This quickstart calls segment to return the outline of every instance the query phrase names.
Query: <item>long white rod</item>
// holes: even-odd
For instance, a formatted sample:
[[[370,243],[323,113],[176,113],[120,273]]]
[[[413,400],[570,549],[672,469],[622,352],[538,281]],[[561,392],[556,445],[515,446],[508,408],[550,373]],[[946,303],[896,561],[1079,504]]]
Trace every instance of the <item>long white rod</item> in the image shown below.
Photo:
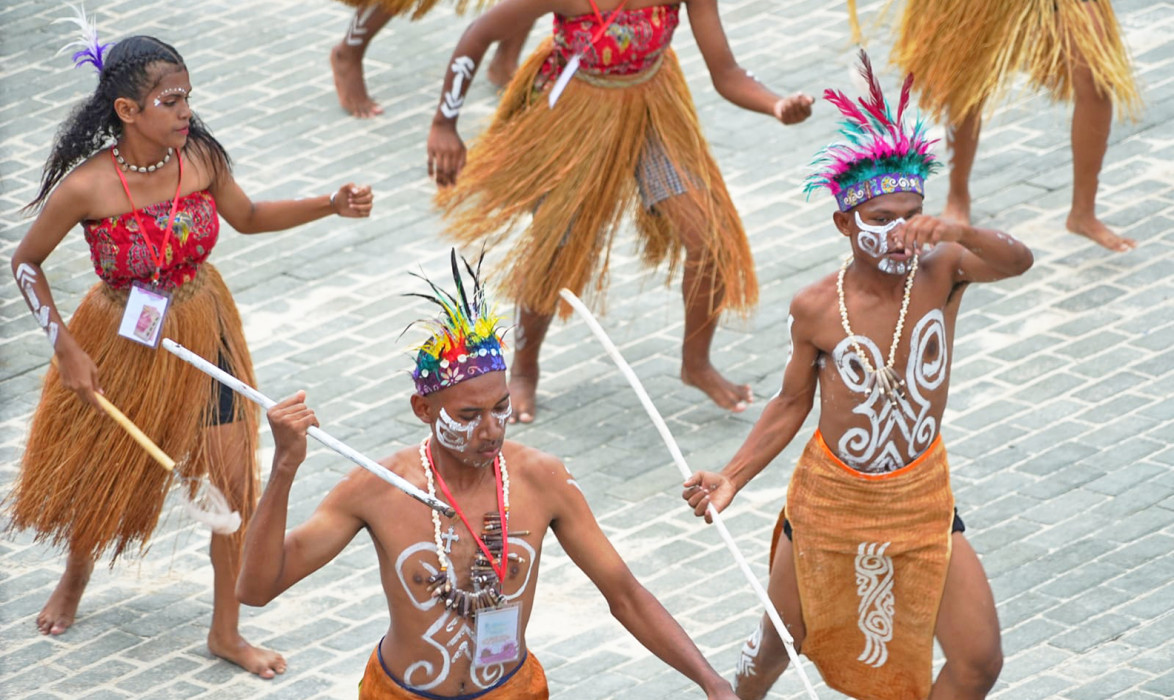
[[[307,431],[308,435],[412,497],[448,517],[453,517],[454,512],[450,506],[423,491],[396,474],[315,426],[311,426]],[[256,389],[169,338],[165,338],[162,342],[163,347],[181,359],[266,409],[271,408],[276,402]]]
[[[667,447],[676,465],[685,479],[689,478],[692,474],[678,445],[664,420],[632,368],[626,361],[592,313],[573,292],[564,288],[559,293],[582,317],[636,393]],[[724,523],[718,511],[710,504],[707,511],[736,562],[765,608],[767,614],[783,642],[792,664],[798,672],[809,695],[813,700],[817,698],[815,691],[799,659],[794,646],[794,641],[765,590],[754,574]]]

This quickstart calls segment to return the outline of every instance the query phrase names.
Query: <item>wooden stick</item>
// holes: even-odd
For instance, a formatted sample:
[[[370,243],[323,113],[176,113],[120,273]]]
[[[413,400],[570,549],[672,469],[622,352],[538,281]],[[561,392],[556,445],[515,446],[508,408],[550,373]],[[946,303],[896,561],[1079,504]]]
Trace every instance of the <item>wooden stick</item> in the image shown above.
[[[426,493],[393,472],[315,426],[311,426],[307,431],[308,435],[412,497],[431,508],[449,517],[453,517],[456,513],[449,505]],[[161,345],[171,353],[245,397],[255,402],[267,410],[277,403],[271,398],[169,338],[164,338]]]
[[[687,479],[692,473],[668,427],[637,376],[591,312],[573,292],[565,288],[559,293],[582,317],[637,394],[646,411],[660,434],[681,474]],[[767,614],[782,641],[792,664],[797,670],[810,698],[816,700],[815,691],[798,657],[792,636],[784,625],[780,615],[739,549],[717,510],[711,503],[706,510],[736,562],[765,608]]]
[[[175,461],[171,458],[144,433],[122,412],[100,393],[94,392],[93,396],[104,411],[113,419],[149,454],[163,467],[169,471],[174,471]]]

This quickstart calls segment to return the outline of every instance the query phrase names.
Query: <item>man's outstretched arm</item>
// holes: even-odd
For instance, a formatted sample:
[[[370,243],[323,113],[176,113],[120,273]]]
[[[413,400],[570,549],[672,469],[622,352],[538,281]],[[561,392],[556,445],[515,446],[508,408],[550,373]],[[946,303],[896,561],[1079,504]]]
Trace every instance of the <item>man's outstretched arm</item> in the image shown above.
[[[913,252],[929,250],[941,243],[954,243],[958,245],[956,251],[957,261],[954,266],[954,283],[979,282],[991,282],[1020,275],[1030,269],[1034,261],[1033,255],[1028,247],[1016,238],[999,231],[977,228],[945,219],[924,215],[918,215],[907,222],[897,233],[896,245]]]
[[[267,412],[277,448],[270,477],[248,529],[241,569],[235,591],[241,603],[256,606],[265,605],[295,583],[332,560],[350,541],[363,525],[346,507],[347,497],[342,486],[329,493],[308,521],[286,535],[289,495],[296,472],[306,456],[306,432],[310,425],[319,425],[313,412],[304,403],[305,393],[300,392],[280,402]]]
[[[682,628],[657,599],[639,583],[599,527],[581,492],[561,476],[551,477],[543,492],[549,494],[554,517],[551,527],[569,557],[591,580],[604,596],[614,617],[644,646],[665,662],[699,685],[711,700],[733,700],[735,696],[729,683],[714,670]],[[560,466],[550,470],[551,474],[563,474],[565,469]]]

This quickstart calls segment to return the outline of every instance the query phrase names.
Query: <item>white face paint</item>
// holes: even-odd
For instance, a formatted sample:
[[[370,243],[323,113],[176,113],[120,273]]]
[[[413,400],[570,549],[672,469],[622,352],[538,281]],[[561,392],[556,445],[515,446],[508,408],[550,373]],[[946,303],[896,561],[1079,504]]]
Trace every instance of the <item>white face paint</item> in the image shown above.
[[[479,689],[485,689],[499,681],[506,669],[503,664],[477,668],[471,665],[475,633],[468,621],[440,605],[440,615],[419,638],[434,652],[406,667],[403,681],[417,690],[429,690],[445,682],[452,673],[454,664],[463,659],[468,659],[472,683]],[[395,572],[412,605],[419,611],[424,612],[438,607],[439,599],[431,596],[425,587],[410,587],[406,569],[418,567],[423,570],[425,579],[435,575],[439,568],[430,561],[436,555],[435,543],[422,541],[405,548],[396,559]],[[536,553],[533,547],[522,538],[510,537],[510,551],[525,552],[526,556],[516,566],[526,566],[522,580],[515,593],[505,595],[507,602],[520,598],[527,589],[531,579]],[[452,568],[448,575],[453,578]],[[421,557],[413,556],[423,553]]]
[[[455,59],[451,67],[451,71],[454,75],[449,92],[444,94],[440,110],[446,118],[454,119],[458,116],[464,101],[463,89],[466,82],[471,80],[477,64],[467,56],[462,56]]]
[[[884,225],[873,225],[867,224],[862,220],[858,211],[854,211],[856,225],[860,230],[857,239],[857,244],[861,250],[872,257],[879,257],[885,255],[888,251],[888,233],[905,222],[904,218],[898,218]]]
[[[348,46],[358,46],[364,43],[367,39],[364,38],[368,31],[365,25],[369,20],[377,8],[377,4],[372,4],[357,11],[350,24],[344,40]]]
[[[47,303],[42,304],[36,294],[35,287],[38,277],[36,269],[26,263],[22,263],[18,268],[15,275],[17,283],[23,294],[39,325],[43,328],[47,335],[51,346],[55,347],[58,334],[58,323],[51,321],[51,309]]]
[[[906,274],[909,268],[908,261],[895,261],[886,257],[880,260],[877,265],[878,269],[885,273],[893,275],[902,275]]]
[[[448,449],[458,452],[464,451],[469,445],[474,433],[481,423],[480,416],[466,423],[456,420],[449,415],[442,406],[434,431],[436,438],[441,445]]]
[[[842,340],[833,351],[832,358],[842,381],[849,390],[867,395],[851,412],[866,417],[870,426],[850,428],[842,435],[837,446],[837,456],[851,467],[865,473],[886,473],[900,468],[927,449],[937,434],[937,421],[930,413],[933,405],[926,396],[945,381],[949,366],[944,315],[940,309],[933,309],[920,319],[911,333],[910,350],[905,372],[905,393],[895,404],[885,396],[872,375],[866,373],[853,345],[853,339],[868,356],[873,367],[884,367],[885,359],[877,345],[869,338],[859,335]],[[931,358],[928,353],[931,343],[936,343],[937,351]],[[898,437],[905,443],[904,455],[899,445]]]
[[[162,103],[163,98],[171,94],[187,95],[187,89],[180,87],[173,87],[162,90],[156,97],[153,102],[155,107],[160,107]]]
[[[507,404],[506,408],[500,411],[491,411],[491,415],[498,425],[500,427],[504,428],[508,420],[512,415],[512,401]]]
[[[757,671],[756,666],[757,657],[760,651],[764,630],[764,621],[760,619],[758,627],[742,647],[736,667],[736,674],[739,678],[743,678],[756,675]]]

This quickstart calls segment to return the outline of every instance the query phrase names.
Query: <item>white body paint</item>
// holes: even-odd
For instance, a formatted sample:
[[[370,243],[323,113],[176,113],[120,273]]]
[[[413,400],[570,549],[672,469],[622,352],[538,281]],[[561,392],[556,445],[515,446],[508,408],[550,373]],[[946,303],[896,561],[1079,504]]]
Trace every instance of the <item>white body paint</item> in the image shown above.
[[[42,304],[36,294],[35,285],[38,276],[36,270],[26,263],[22,263],[18,268],[15,275],[17,283],[23,294],[38,323],[47,334],[51,346],[55,347],[59,329],[57,323],[51,320],[51,307],[47,304]]]
[[[788,347],[787,358],[784,367],[784,377],[793,357],[794,351],[794,341],[793,330],[794,318],[792,314],[788,314],[787,321],[787,327],[789,343]],[[771,398],[776,398],[782,394],[782,384],[780,384],[780,388]]]
[[[442,446],[454,451],[462,451],[468,447],[474,433],[481,421],[479,417],[467,423],[463,423],[451,417],[442,406],[435,428],[435,436]]]
[[[474,629],[466,620],[451,610],[442,610],[441,616],[420,636],[422,641],[437,652],[439,663],[423,659],[412,663],[404,672],[403,682],[414,689],[425,691],[438,686],[448,679],[454,663],[462,658],[471,660],[475,639]],[[414,607],[421,611],[427,611],[437,606],[440,601],[428,594],[426,590],[414,590],[408,584],[405,568],[410,558],[419,553],[436,553],[435,543],[422,541],[405,548],[395,560],[395,573]],[[536,551],[524,539],[509,537],[511,551],[524,550],[527,554],[525,575],[516,592],[505,596],[506,600],[512,602],[524,594],[530,582]],[[506,671],[503,663],[480,668],[471,665],[471,680],[478,689],[488,688],[498,681]],[[423,559],[419,562],[429,578],[437,573],[438,569],[428,561]],[[448,576],[455,581],[451,569]]]
[[[440,109],[443,115],[447,118],[454,119],[458,116],[464,101],[463,88],[466,81],[471,80],[476,67],[475,62],[467,56],[461,56],[454,60],[451,69],[454,76],[450,90],[444,95]]]
[[[358,46],[362,44],[367,40],[364,37],[368,31],[365,25],[376,9],[376,5],[372,4],[364,8],[361,8],[352,19],[344,40],[348,46]]]
[[[885,255],[888,251],[888,234],[898,226],[905,223],[905,219],[899,218],[887,224],[880,226],[867,224],[861,219],[859,211],[854,211],[855,221],[860,231],[857,238],[857,244],[862,251],[874,258]]]
[[[874,668],[879,668],[887,662],[887,644],[892,640],[895,599],[893,592],[894,576],[893,560],[884,554],[891,543],[871,543],[861,542],[855,560],[855,581],[860,602],[858,608],[858,627],[865,637],[864,649],[857,659]]]
[[[756,663],[761,647],[762,640],[764,632],[763,620],[760,619],[758,626],[743,646],[740,653],[736,668],[736,675],[740,677],[752,676],[757,674]]]
[[[859,335],[842,340],[833,351],[832,359],[846,388],[867,396],[851,411],[868,419],[869,428],[855,427],[845,431],[838,442],[837,455],[849,466],[866,473],[883,473],[897,470],[928,448],[937,434],[937,422],[930,414],[931,405],[926,395],[940,386],[945,379],[949,362],[944,315],[940,309],[933,309],[920,319],[910,335],[910,351],[905,372],[905,392],[895,403],[885,396],[872,375],[863,371],[863,364],[853,348],[853,339],[868,356],[874,367],[884,367],[884,359],[879,349],[871,339]],[[936,359],[925,357],[929,343],[936,338],[939,349]],[[907,447],[903,455],[897,444],[898,435],[904,439]]]
[[[173,88],[168,88],[160,92],[158,96],[154,99],[153,103],[155,107],[161,106],[163,98],[171,94],[187,95],[187,89],[180,87],[171,87]]]

